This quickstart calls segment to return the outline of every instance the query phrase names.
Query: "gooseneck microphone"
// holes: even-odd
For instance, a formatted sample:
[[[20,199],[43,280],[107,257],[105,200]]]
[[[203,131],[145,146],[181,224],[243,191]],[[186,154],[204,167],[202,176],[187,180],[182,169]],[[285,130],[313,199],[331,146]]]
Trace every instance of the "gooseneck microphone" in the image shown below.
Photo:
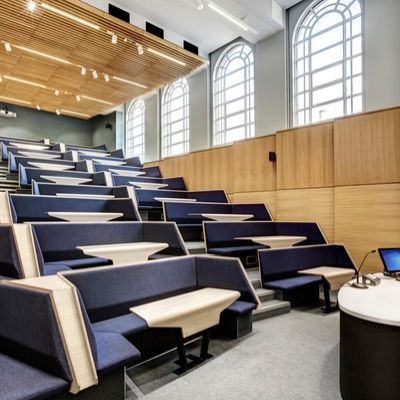
[[[375,249],[366,253],[358,269],[357,270],[357,280],[351,284],[351,288],[352,287],[360,289],[366,289],[369,287],[364,283],[360,282],[360,272],[365,262],[369,255],[376,252],[376,250]]]

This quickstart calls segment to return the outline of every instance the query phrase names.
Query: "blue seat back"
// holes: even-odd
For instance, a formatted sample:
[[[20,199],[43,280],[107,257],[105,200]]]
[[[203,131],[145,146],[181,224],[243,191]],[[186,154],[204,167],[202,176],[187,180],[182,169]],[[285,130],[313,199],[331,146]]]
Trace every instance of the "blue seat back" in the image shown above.
[[[232,213],[235,214],[252,214],[255,216],[249,220],[262,221],[269,221],[273,220],[265,204],[261,203],[257,203],[255,204],[232,204]]]
[[[180,198],[187,198],[188,195],[186,191],[179,191],[163,189],[158,190],[154,189],[143,189],[135,188],[134,190],[138,207],[139,208],[153,208],[162,209],[162,203],[153,199],[157,197]]]
[[[59,159],[51,159],[45,160],[38,158],[32,158],[23,156],[15,155],[10,152],[8,161],[9,163],[9,171],[13,173],[18,172],[19,165],[29,168],[37,168],[30,164],[30,163],[34,162],[35,163],[56,164],[60,164],[68,166],[73,168],[67,171],[72,171],[76,170],[76,163],[72,161],[65,160]]]
[[[131,307],[182,293],[196,289],[197,285],[195,261],[193,257],[180,257],[160,261],[156,261],[130,266],[82,270],[77,272],[64,274],[79,290],[91,322],[95,322],[123,315],[128,314]]]
[[[63,160],[64,156],[64,153],[52,151],[50,150],[38,150],[26,149],[9,146],[3,144],[2,151],[2,159],[4,160],[8,160],[8,153],[12,153],[15,156],[19,156],[23,157],[23,153],[22,155],[21,152],[25,152],[41,154],[49,154],[53,155],[55,154],[59,156],[59,158],[53,160],[59,160],[59,161]],[[47,160],[43,159],[42,162],[47,162]]]
[[[312,245],[317,244],[326,244],[327,242],[318,224],[314,222],[276,222],[276,229],[277,235],[301,236],[305,236],[308,238],[306,240],[300,243],[296,244],[296,246]]]
[[[161,178],[161,173],[159,169],[159,167],[153,167],[145,168],[129,166],[126,165],[122,166],[117,166],[107,165],[96,163],[93,164],[95,172],[104,172],[113,170],[113,171],[117,170],[122,171],[141,171],[145,173],[145,175],[140,175],[141,177],[156,178]]]
[[[220,190],[218,189],[216,190],[192,191],[188,191],[188,198],[192,198],[195,199],[200,202],[226,203],[229,203],[229,199],[228,199],[224,190]]]
[[[259,250],[259,262],[262,278],[262,282],[266,282],[274,280],[284,279],[296,275],[298,270],[322,266],[329,266],[356,269],[344,246],[333,244],[321,245],[288,248]]]
[[[230,247],[238,247],[246,245],[254,245],[255,243],[251,241],[234,239],[238,237],[265,236],[276,235],[275,223],[271,222],[246,222],[248,221],[240,222],[209,222],[203,221],[204,233],[207,249]]]
[[[29,289],[4,285],[0,285],[0,352],[8,355],[25,363],[68,381],[72,380],[62,340],[52,306],[50,294]]]
[[[92,174],[87,172],[73,171],[59,171],[43,170],[35,168],[28,168],[21,165],[19,168],[19,182],[21,187],[24,188],[30,187],[32,179],[38,182],[44,182],[49,183],[49,181],[41,177],[44,176],[59,176],[79,178],[87,179],[91,179],[93,181],[88,183],[89,185],[92,184],[96,185],[97,178],[102,181],[97,184],[104,184],[104,177],[104,173]]]
[[[162,251],[161,254],[178,255],[185,255],[185,251],[183,245],[179,239],[178,232],[174,224],[157,222],[151,223],[131,222],[117,223],[110,222],[106,223],[81,224],[77,223],[64,223],[32,224],[32,229],[37,247],[39,253],[44,262],[48,262],[83,258],[87,257],[75,247],[80,246],[140,242],[146,242],[150,241],[168,243],[169,247]]]
[[[109,187],[105,186],[85,185],[63,185],[32,181],[32,194],[36,195],[40,195],[55,196],[59,193],[72,194],[105,195],[113,195],[117,198],[128,198],[129,194],[127,188],[128,187]]]
[[[2,276],[19,279],[23,277],[21,270],[20,264],[17,253],[14,237],[11,226],[0,225],[0,276]]]
[[[52,196],[38,196],[11,194],[10,197],[11,212],[15,223],[45,221],[60,221],[59,219],[49,216],[47,212],[119,212],[125,215],[115,220],[128,221],[138,221],[139,217],[131,199],[115,199],[111,200],[93,199],[84,199],[64,198]]]
[[[146,182],[153,183],[160,183],[168,185],[165,189],[174,190],[181,190],[185,192],[186,188],[183,177],[171,178],[159,178],[142,176],[132,177],[122,176],[113,174],[113,178],[114,186],[125,186],[130,185],[130,181]]]

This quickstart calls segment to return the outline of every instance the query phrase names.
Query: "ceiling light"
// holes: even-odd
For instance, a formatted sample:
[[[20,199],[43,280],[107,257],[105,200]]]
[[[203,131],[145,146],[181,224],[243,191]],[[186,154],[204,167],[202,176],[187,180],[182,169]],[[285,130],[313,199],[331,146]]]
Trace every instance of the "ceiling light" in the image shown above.
[[[86,75],[87,71],[85,67],[81,67],[81,75],[85,76]]]
[[[86,118],[90,118],[91,116],[87,114],[77,112],[69,110],[63,109],[61,109],[61,112],[65,113],[63,114],[68,114],[82,117]]]
[[[144,54],[144,50],[142,45],[140,44],[136,44],[138,52],[139,55],[143,55]]]
[[[74,21],[94,29],[99,30],[101,30],[99,26],[86,20],[69,13],[66,12],[58,8],[52,6],[46,3],[41,3],[41,6],[47,10],[51,11],[59,15],[70,19]]]
[[[36,5],[36,1],[32,0],[29,0],[27,5],[27,9],[31,12],[34,12],[36,8],[37,4]]]
[[[103,100],[88,96],[84,95],[81,95],[81,98],[84,99],[93,101],[108,105],[113,105],[115,104],[104,100]]]
[[[92,75],[94,79],[98,79],[98,74],[96,70],[93,70],[92,73]]]
[[[61,113],[61,112],[58,108],[56,111],[57,116],[58,115],[62,114]]]
[[[104,76],[104,80],[107,82],[111,81],[110,80],[109,75],[105,73]]]
[[[152,53],[168,60],[183,66],[187,66],[185,65],[187,64],[177,59],[166,54],[153,49],[151,48],[146,49],[151,53]]]
[[[144,85],[128,80],[115,76],[113,76],[113,79],[121,82],[129,84],[135,86],[145,89],[149,88],[148,87]]]
[[[212,2],[208,2],[208,7],[212,10],[225,18],[231,22],[238,26],[245,31],[249,31],[249,30],[256,34],[259,33],[253,28],[252,28],[245,23],[239,18],[228,12],[226,10]]]
[[[45,85],[41,84],[27,80],[22,79],[13,77],[7,75],[3,75],[3,78],[20,83],[29,85],[45,89],[48,87]]]
[[[203,10],[204,8],[204,4],[203,0],[197,0],[197,9],[199,10]]]
[[[36,108],[39,112],[41,109],[40,105],[38,104],[36,107]]]
[[[72,65],[72,63],[64,59],[54,56],[35,50],[22,46],[15,45],[14,47],[26,52],[44,57],[50,59],[54,61],[57,61],[65,64]]]
[[[4,44],[5,49],[7,52],[11,52],[12,49],[10,43],[6,42]]]
[[[54,89],[56,90],[54,92],[55,96],[59,96],[60,93],[58,89]]]
[[[80,95],[76,95],[76,101],[79,102],[81,101],[81,96]]]
[[[111,40],[112,44],[117,44],[118,40],[118,38],[116,34],[113,34]]]
[[[128,43],[129,39],[128,41],[128,38],[124,38],[124,43]]]
[[[0,83],[3,82],[2,76],[0,74]]]
[[[31,105],[31,102],[29,101],[22,100],[15,98],[3,96],[0,96],[0,99],[2,99],[9,102],[14,102],[29,105]]]

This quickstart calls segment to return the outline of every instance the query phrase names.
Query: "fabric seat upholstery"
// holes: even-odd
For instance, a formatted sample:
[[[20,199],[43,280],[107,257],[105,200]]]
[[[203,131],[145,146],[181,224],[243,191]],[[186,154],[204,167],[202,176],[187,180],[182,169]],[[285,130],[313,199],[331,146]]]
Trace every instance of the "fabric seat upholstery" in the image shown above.
[[[240,315],[246,314],[252,311],[256,308],[256,304],[254,303],[242,301],[236,301],[228,307],[225,311]]]
[[[45,276],[54,275],[60,272],[71,270],[67,265],[63,265],[58,263],[46,263],[45,265],[44,263],[43,274]]]
[[[208,253],[224,255],[236,255],[240,254],[256,252],[259,249],[265,249],[266,247],[267,246],[259,245],[249,245],[247,246],[225,247],[208,249]]]
[[[51,375],[22,362],[0,353],[0,400],[31,400],[51,398],[56,395],[63,392],[67,392],[69,388],[69,382],[57,377]]]
[[[95,332],[106,332],[117,333],[125,337],[129,336],[138,332],[143,331],[147,329],[147,322],[135,314],[131,313],[130,314],[124,315],[117,317],[97,322],[91,325]]]
[[[129,341],[119,334],[107,332],[94,332],[94,334],[97,350],[97,371],[99,375],[103,375],[116,369],[130,364],[140,359],[140,353]]]
[[[101,266],[110,264],[109,260],[103,258],[97,257],[87,257],[89,258],[72,259],[68,260],[52,261],[48,264],[50,264],[54,266],[58,265],[65,266],[71,269],[85,268],[86,267]]]
[[[306,275],[304,276],[297,276],[290,278],[266,282],[263,285],[263,287],[271,289],[280,290],[290,290],[298,288],[304,286],[312,284],[322,284],[322,277],[318,276],[310,276]]]

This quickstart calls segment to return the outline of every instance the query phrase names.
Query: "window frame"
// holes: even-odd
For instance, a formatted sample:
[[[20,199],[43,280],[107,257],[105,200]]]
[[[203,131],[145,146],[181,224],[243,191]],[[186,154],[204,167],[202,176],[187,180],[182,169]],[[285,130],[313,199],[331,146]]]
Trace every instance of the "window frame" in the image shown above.
[[[249,43],[242,41],[238,41],[226,47],[217,60],[213,69],[212,80],[212,99],[213,103],[212,110],[212,135],[211,142],[213,147],[223,146],[237,141],[251,138],[255,136],[255,58],[254,49]],[[244,95],[226,101],[226,92],[243,84],[244,91]],[[243,71],[244,79],[227,87],[224,81],[228,77],[240,71]],[[244,137],[231,141],[227,141],[227,133],[231,130],[244,129]],[[244,116],[244,123],[226,128],[228,119],[243,114]],[[243,62],[243,66],[226,73],[229,64],[239,57]],[[227,114],[227,106],[239,101],[243,101],[243,108]],[[239,47],[242,47],[241,56],[235,56],[229,59],[230,52]],[[243,56],[243,50],[247,47],[250,51]],[[220,101],[217,97],[224,98]]]
[[[139,157],[142,163],[146,162],[145,161],[145,119],[146,107],[144,99],[138,99],[131,101],[127,109],[125,121],[126,121],[125,149],[126,151],[127,157]],[[131,126],[134,122],[134,120],[140,118],[141,120],[139,124]],[[138,145],[134,145],[135,141],[140,138],[142,139],[142,143]],[[140,154],[135,152],[135,148],[141,147],[141,150]],[[140,129],[140,133],[135,135],[134,131],[138,128]],[[139,111],[140,112],[139,116],[134,114]],[[132,146],[130,146],[130,142],[132,142]],[[131,136],[130,133],[134,133]]]
[[[304,9],[297,21],[292,33],[290,53],[291,67],[291,114],[292,126],[296,127],[310,124],[323,122],[333,118],[337,118],[362,112],[365,108],[365,83],[364,12],[363,0],[351,0],[348,5],[343,4],[343,0],[335,0],[335,10],[325,10],[333,4],[320,5],[330,0],[315,0]],[[342,55],[340,60],[327,64],[319,68],[312,69],[312,57],[337,46],[342,46]],[[311,45],[311,40],[339,27],[343,27],[341,40],[312,52]],[[307,29],[311,31],[319,19],[332,12],[338,12],[343,17],[341,21],[317,32],[308,35],[304,32],[302,40],[298,38],[300,29]],[[343,114],[330,118],[319,118],[319,120],[313,120],[313,110],[328,105],[342,101]],[[343,89],[340,96],[317,104],[313,104],[313,94],[317,91],[334,85],[341,84]],[[313,87],[314,75],[319,72],[324,72],[336,66],[342,66],[342,77],[335,80],[328,81]],[[360,33],[353,34],[352,21],[360,17]],[[357,73],[353,73],[353,60],[360,58],[361,70]],[[353,41],[359,38],[361,43],[359,52],[353,54]],[[358,78],[361,80],[361,91],[355,92],[353,88],[354,80]],[[357,2],[361,11],[356,14],[352,14],[350,7]],[[304,54],[298,58],[296,46],[304,44]],[[361,108],[354,111],[355,99],[361,96]],[[304,96],[304,104],[302,108],[298,108],[298,96]],[[304,62],[304,70],[302,74],[297,71],[299,61]],[[298,91],[298,79],[303,79],[303,89]],[[304,120],[299,124],[300,113],[303,113]],[[347,32],[349,22],[351,26],[348,37]],[[347,81],[350,81],[350,92],[347,87]],[[350,17],[343,15],[348,10]],[[305,53],[305,46],[308,46],[308,54]],[[338,6],[344,7],[344,10],[338,10]],[[306,95],[308,95],[308,106],[306,102]],[[306,80],[308,80],[308,90],[306,86]],[[310,19],[310,13],[314,15]],[[315,8],[320,8],[315,12]],[[306,72],[306,62],[308,68]]]
[[[189,152],[190,142],[190,112],[189,105],[190,98],[189,87],[189,83],[186,77],[183,77],[166,86],[162,92],[161,101],[161,158],[166,158],[185,154]],[[172,154],[171,150],[173,146],[179,145],[183,144],[183,152]],[[182,111],[183,117],[175,120],[171,120],[172,113]],[[180,99],[182,98],[182,105],[175,108],[171,109],[171,103]],[[173,125],[182,122],[182,129],[172,132],[171,128]],[[182,94],[176,97],[173,97],[174,92],[178,89],[182,89]],[[172,137],[181,135],[178,141],[172,142]]]

